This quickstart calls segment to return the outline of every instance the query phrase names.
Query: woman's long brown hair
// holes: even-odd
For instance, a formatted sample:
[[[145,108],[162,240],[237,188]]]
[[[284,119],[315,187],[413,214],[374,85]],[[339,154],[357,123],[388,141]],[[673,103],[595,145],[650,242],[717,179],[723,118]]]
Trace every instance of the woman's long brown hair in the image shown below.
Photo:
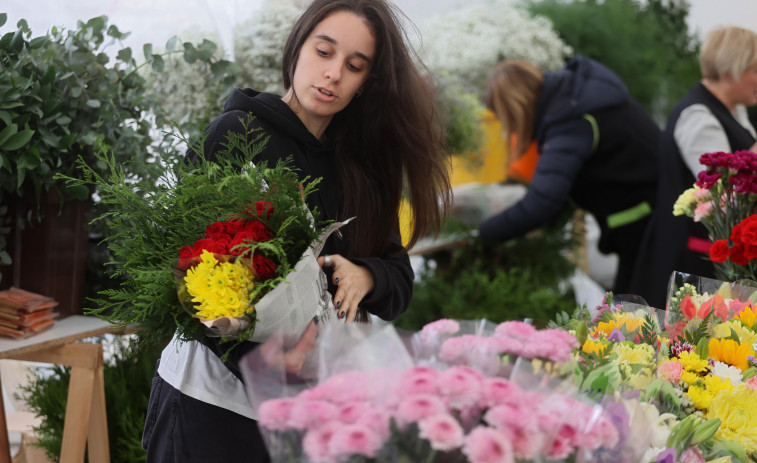
[[[290,88],[301,47],[316,25],[334,12],[347,11],[365,19],[375,34],[376,52],[370,73],[359,96],[355,97],[344,110],[334,116],[326,134],[333,139],[340,178],[344,194],[342,218],[356,216],[355,226],[346,227],[352,257],[378,256],[386,250],[398,226],[398,213],[403,191],[406,186],[413,213],[413,231],[408,244],[409,248],[430,231],[438,232],[448,208],[451,198],[448,170],[443,149],[443,132],[434,112],[432,90],[413,61],[393,6],[383,0],[315,0],[297,21],[286,43],[283,54],[283,75],[285,88]]]

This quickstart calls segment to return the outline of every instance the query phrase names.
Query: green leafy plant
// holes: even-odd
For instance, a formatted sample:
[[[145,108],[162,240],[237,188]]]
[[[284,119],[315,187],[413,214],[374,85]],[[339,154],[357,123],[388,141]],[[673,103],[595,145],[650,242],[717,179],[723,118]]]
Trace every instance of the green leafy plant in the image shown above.
[[[109,347],[113,354],[103,366],[110,454],[112,463],[136,463],[145,461],[145,453],[141,445],[141,436],[146,414],[152,379],[154,375],[156,362],[160,356],[160,350],[146,350],[136,354],[132,352],[132,347],[121,338],[109,336],[95,340]],[[22,388],[22,397],[31,411],[41,418],[41,424],[34,429],[40,447],[45,449],[47,456],[54,461],[58,461],[60,456],[70,375],[70,368],[57,365],[38,369],[31,382]]]

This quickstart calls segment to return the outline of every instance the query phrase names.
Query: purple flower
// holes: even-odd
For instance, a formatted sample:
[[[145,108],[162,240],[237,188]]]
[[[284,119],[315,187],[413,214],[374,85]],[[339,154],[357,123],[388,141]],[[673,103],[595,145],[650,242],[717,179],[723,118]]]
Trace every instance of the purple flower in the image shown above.
[[[672,448],[669,448],[664,450],[657,455],[656,463],[676,463],[677,454],[676,450]]]
[[[611,332],[607,339],[610,341],[617,342],[621,342],[626,340],[626,338],[623,334],[621,330],[617,328],[614,328]]]
[[[711,167],[715,168],[728,167],[734,155],[730,153],[720,152],[714,152],[712,153],[707,153],[702,155],[699,160],[700,164]]]

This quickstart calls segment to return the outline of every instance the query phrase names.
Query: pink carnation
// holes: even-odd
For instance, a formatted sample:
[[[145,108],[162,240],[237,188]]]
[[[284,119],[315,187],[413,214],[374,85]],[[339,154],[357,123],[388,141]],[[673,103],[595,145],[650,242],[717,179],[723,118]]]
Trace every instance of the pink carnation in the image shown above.
[[[657,370],[659,375],[664,379],[668,381],[673,383],[677,383],[680,379],[682,375],[683,369],[683,365],[679,361],[672,360],[668,361],[664,361],[659,365]]]
[[[349,371],[333,376],[317,387],[320,390],[318,396],[335,403],[342,403],[371,400],[376,394],[376,386],[381,383],[364,371]]]
[[[361,415],[355,423],[356,424],[364,426],[368,429],[376,434],[381,440],[387,440],[390,435],[390,428],[389,426],[390,418],[389,414],[383,411],[373,408],[362,415]]]
[[[452,363],[457,361],[461,358],[464,357],[467,352],[475,342],[478,337],[474,335],[462,335],[464,336],[455,337],[448,339],[443,342],[439,352],[439,357],[444,361]]]
[[[422,342],[427,343],[436,341],[438,337],[444,334],[453,334],[459,331],[460,327],[457,321],[449,319],[441,319],[425,325],[420,332],[420,337]]]
[[[427,417],[419,422],[419,433],[420,437],[429,441],[433,450],[448,451],[458,448],[463,445],[464,432],[458,421],[454,419],[451,415],[444,413]]]
[[[491,341],[496,347],[497,352],[501,354],[507,354],[512,355],[519,356],[523,354],[524,345],[522,341],[518,339],[514,338],[496,337],[491,337]]]
[[[403,427],[410,423],[416,423],[430,416],[448,412],[444,402],[437,396],[426,394],[421,394],[408,397],[400,402],[396,415],[399,427]]]
[[[329,450],[331,439],[337,434],[342,432],[343,424],[335,421],[331,421],[326,423],[320,427],[311,429],[307,431],[303,439],[303,449],[305,453],[313,462],[320,463],[334,460]]]
[[[316,426],[333,419],[337,416],[337,407],[330,403],[324,401],[314,400],[300,400],[295,403],[290,412],[289,423],[292,429],[307,429]]]
[[[505,435],[492,428],[482,426],[478,426],[471,431],[469,435],[465,438],[462,451],[467,456],[470,463],[512,463],[514,460],[512,445],[507,439]]]
[[[513,404],[494,406],[485,413],[484,420],[490,425],[504,433],[512,444],[515,455],[518,459],[531,460],[536,458],[544,443],[544,434],[540,431],[536,416],[532,410]]]
[[[714,201],[708,201],[700,203],[696,207],[694,213],[693,222],[699,222],[703,219],[708,217],[711,215],[714,208]]]
[[[493,377],[483,379],[482,388],[482,405],[489,407],[499,404],[506,403],[517,403],[520,399],[522,392],[521,388],[516,384],[502,378]]]
[[[525,322],[515,321],[507,321],[499,324],[495,329],[495,336],[507,337],[511,337],[519,340],[526,341],[535,334],[536,330],[531,324]]]
[[[431,368],[417,367],[413,367],[405,372],[400,379],[398,389],[404,394],[410,395],[417,394],[436,394],[438,391],[436,380],[439,375],[439,371]]]
[[[261,404],[258,410],[258,420],[261,425],[271,430],[288,430],[292,429],[289,423],[292,408],[293,408],[297,400],[290,398],[281,398],[266,401]]]
[[[451,407],[459,409],[467,407],[471,407],[478,403],[481,397],[482,377],[479,373],[470,368],[461,366],[456,366],[448,369],[441,373],[438,380],[439,389],[441,393],[447,400]]]
[[[359,424],[343,425],[329,440],[328,449],[329,454],[337,458],[354,455],[358,455],[373,458],[384,443],[384,440],[380,438],[378,434],[372,431],[367,427]]]
[[[357,401],[341,404],[339,407],[335,418],[344,423],[351,424],[357,422],[363,415],[368,413],[374,409],[369,402]]]

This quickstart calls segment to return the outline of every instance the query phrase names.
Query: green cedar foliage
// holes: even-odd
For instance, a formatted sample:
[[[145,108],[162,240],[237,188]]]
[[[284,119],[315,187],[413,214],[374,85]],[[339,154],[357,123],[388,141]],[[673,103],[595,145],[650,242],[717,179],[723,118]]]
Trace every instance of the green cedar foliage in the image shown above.
[[[101,290],[100,297],[90,301],[96,306],[84,311],[120,326],[134,326],[139,328],[139,344],[144,347],[159,345],[177,332],[182,340],[202,340],[205,335],[205,327],[187,311],[181,308],[177,290],[177,278],[174,273],[181,249],[204,237],[206,227],[212,223],[238,217],[258,200],[268,201],[274,206],[274,213],[270,219],[262,220],[276,235],[271,241],[253,245],[276,263],[278,277],[259,284],[255,287],[269,289],[283,282],[305,250],[318,236],[322,223],[313,224],[310,213],[300,200],[313,192],[318,181],[307,177],[302,179],[283,161],[272,167],[255,159],[267,142],[267,136],[259,129],[252,129],[245,121],[244,133],[228,133],[226,144],[216,154],[216,162],[206,161],[202,153],[202,141],[196,145],[200,160],[191,165],[178,158],[167,165],[159,182],[131,181],[124,170],[104,148],[98,158],[108,166],[108,173],[102,176],[80,159],[81,179],[60,176],[69,184],[90,184],[96,186],[101,201],[109,211],[95,218],[93,222],[103,222],[107,231],[105,241],[113,257],[107,273],[123,282],[118,288]],[[228,338],[229,350],[249,337],[254,329],[254,323],[236,338]]]

